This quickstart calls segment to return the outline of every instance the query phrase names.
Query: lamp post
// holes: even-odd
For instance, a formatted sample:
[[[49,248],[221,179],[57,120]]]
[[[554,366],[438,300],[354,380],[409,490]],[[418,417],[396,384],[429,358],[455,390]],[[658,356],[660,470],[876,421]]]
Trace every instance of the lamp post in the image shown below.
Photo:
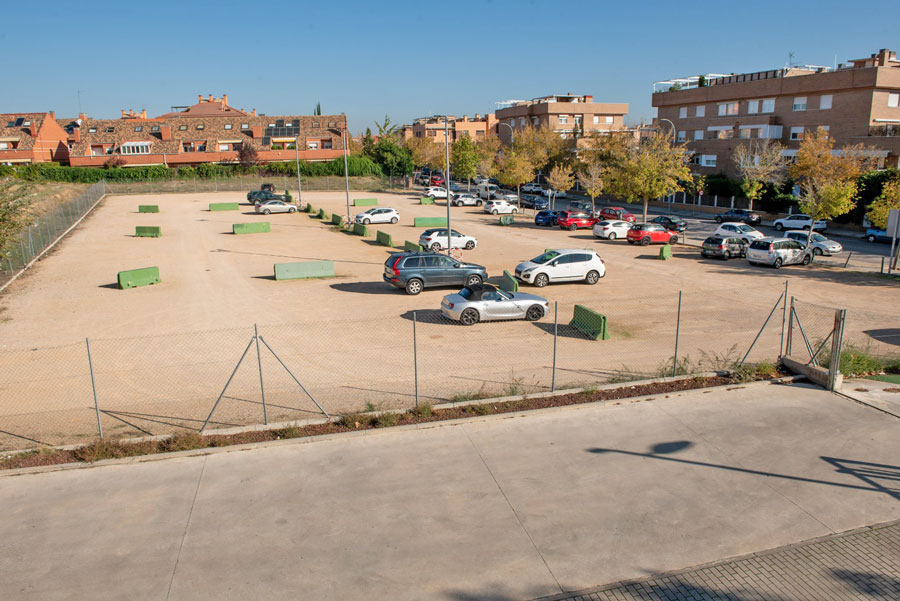
[[[661,122],[664,121],[670,124],[672,128],[673,142],[673,146],[676,142],[676,129],[674,124],[671,120],[663,118],[661,118],[657,119]]]
[[[351,221],[349,189],[348,153],[348,145],[349,133],[346,126],[346,120],[342,132],[342,141],[344,148],[344,162],[345,174],[346,196],[347,224],[349,228]],[[345,140],[345,133],[347,138]]]
[[[448,256],[452,254],[451,217],[450,206],[451,208],[450,187],[450,171],[449,148],[449,131],[448,118],[444,114],[445,136],[445,188],[446,196],[447,218],[447,227],[448,243],[447,252]]]
[[[499,132],[499,126],[505,126],[509,128],[510,130],[511,140],[510,138],[510,143],[514,143],[514,131],[513,127],[509,124],[504,122],[498,122],[498,134]]]
[[[297,135],[295,142],[296,167],[297,169],[298,191],[298,202],[297,200],[298,207],[302,207],[302,192],[300,172],[299,161],[299,135]]]

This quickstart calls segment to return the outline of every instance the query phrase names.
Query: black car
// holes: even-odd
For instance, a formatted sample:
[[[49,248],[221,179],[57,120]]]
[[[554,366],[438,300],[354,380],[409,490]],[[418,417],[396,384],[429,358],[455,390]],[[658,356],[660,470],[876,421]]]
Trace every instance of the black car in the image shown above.
[[[521,207],[541,210],[542,209],[546,209],[548,205],[548,200],[542,197],[530,194],[522,194],[520,199]]]
[[[671,231],[684,232],[687,227],[687,223],[685,220],[673,215],[662,215],[650,220],[652,223],[656,223],[662,225],[667,229]]]
[[[717,257],[727,261],[731,257],[746,257],[747,246],[742,239],[734,237],[711,236],[706,239],[702,246],[701,255],[704,257]]]
[[[573,200],[569,202],[570,210],[584,212],[589,214],[593,214],[592,209],[592,204],[589,202]]]
[[[266,190],[255,190],[247,193],[247,200],[253,203],[259,203],[266,202],[270,200],[277,200],[286,201],[285,195],[281,194],[277,194],[272,191]]]
[[[461,262],[447,255],[431,252],[401,252],[391,254],[385,263],[383,280],[394,287],[405,289],[408,294],[413,295],[419,294],[426,287],[452,286],[459,287],[480,284],[489,277],[484,266]]]
[[[265,183],[261,184],[260,190],[275,192],[275,185],[271,183]]]
[[[724,213],[717,215],[715,219],[717,223],[730,222],[743,222],[749,225],[759,225],[761,222],[761,217],[757,214],[745,209],[730,209]]]

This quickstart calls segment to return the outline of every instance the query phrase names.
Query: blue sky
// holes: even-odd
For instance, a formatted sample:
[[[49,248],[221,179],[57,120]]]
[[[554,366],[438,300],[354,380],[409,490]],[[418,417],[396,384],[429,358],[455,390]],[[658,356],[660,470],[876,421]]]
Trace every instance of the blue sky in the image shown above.
[[[741,72],[783,67],[792,51],[796,63],[828,65],[868,55],[884,47],[900,50],[899,6],[891,2],[868,7],[833,1],[653,2],[547,1],[535,0],[434,3],[397,1],[369,2],[205,2],[160,0],[152,3],[48,2],[38,12],[31,3],[9,3],[0,15],[0,54],[6,67],[18,66],[0,94],[0,112],[55,110],[58,116],[76,116],[80,108],[94,118],[117,117],[121,109],[147,110],[151,116],[167,112],[172,105],[193,104],[198,94],[229,95],[230,105],[271,114],[309,114],[319,101],[325,113],[346,113],[355,134],[386,115],[399,124],[427,114],[476,114],[495,110],[495,102],[560,93],[594,94],[595,100],[630,103],[629,123],[648,120],[656,114],[649,104],[653,80],[711,72]]]

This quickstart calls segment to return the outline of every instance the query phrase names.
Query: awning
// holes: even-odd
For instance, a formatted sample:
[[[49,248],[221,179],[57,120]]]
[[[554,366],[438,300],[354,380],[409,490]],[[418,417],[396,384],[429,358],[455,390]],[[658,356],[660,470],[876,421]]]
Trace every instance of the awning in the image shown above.
[[[295,137],[272,137],[271,140],[273,142],[294,142],[298,139]],[[240,142],[240,140],[236,140],[236,142]]]
[[[12,142],[19,141],[21,137],[15,136],[11,136],[13,137],[0,137],[0,142]]]
[[[760,129],[760,130],[765,128],[769,126],[766,125],[742,125],[738,128],[742,130],[746,129],[750,130],[755,129]]]
[[[719,126],[708,126],[708,131],[730,131],[734,129],[734,125],[723,125]]]
[[[240,139],[227,139],[225,140],[218,140],[218,143],[223,144],[230,144],[241,143],[244,141]],[[292,142],[295,139],[291,139]],[[275,141],[279,141],[281,140],[277,140]]]

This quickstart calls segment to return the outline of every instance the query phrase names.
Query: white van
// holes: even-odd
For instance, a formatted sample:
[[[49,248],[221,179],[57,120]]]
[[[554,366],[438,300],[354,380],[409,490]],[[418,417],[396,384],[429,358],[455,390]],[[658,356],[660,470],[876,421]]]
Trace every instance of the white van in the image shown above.
[[[484,200],[489,200],[497,196],[498,186],[494,184],[484,183],[478,185],[477,190],[478,196]]]

